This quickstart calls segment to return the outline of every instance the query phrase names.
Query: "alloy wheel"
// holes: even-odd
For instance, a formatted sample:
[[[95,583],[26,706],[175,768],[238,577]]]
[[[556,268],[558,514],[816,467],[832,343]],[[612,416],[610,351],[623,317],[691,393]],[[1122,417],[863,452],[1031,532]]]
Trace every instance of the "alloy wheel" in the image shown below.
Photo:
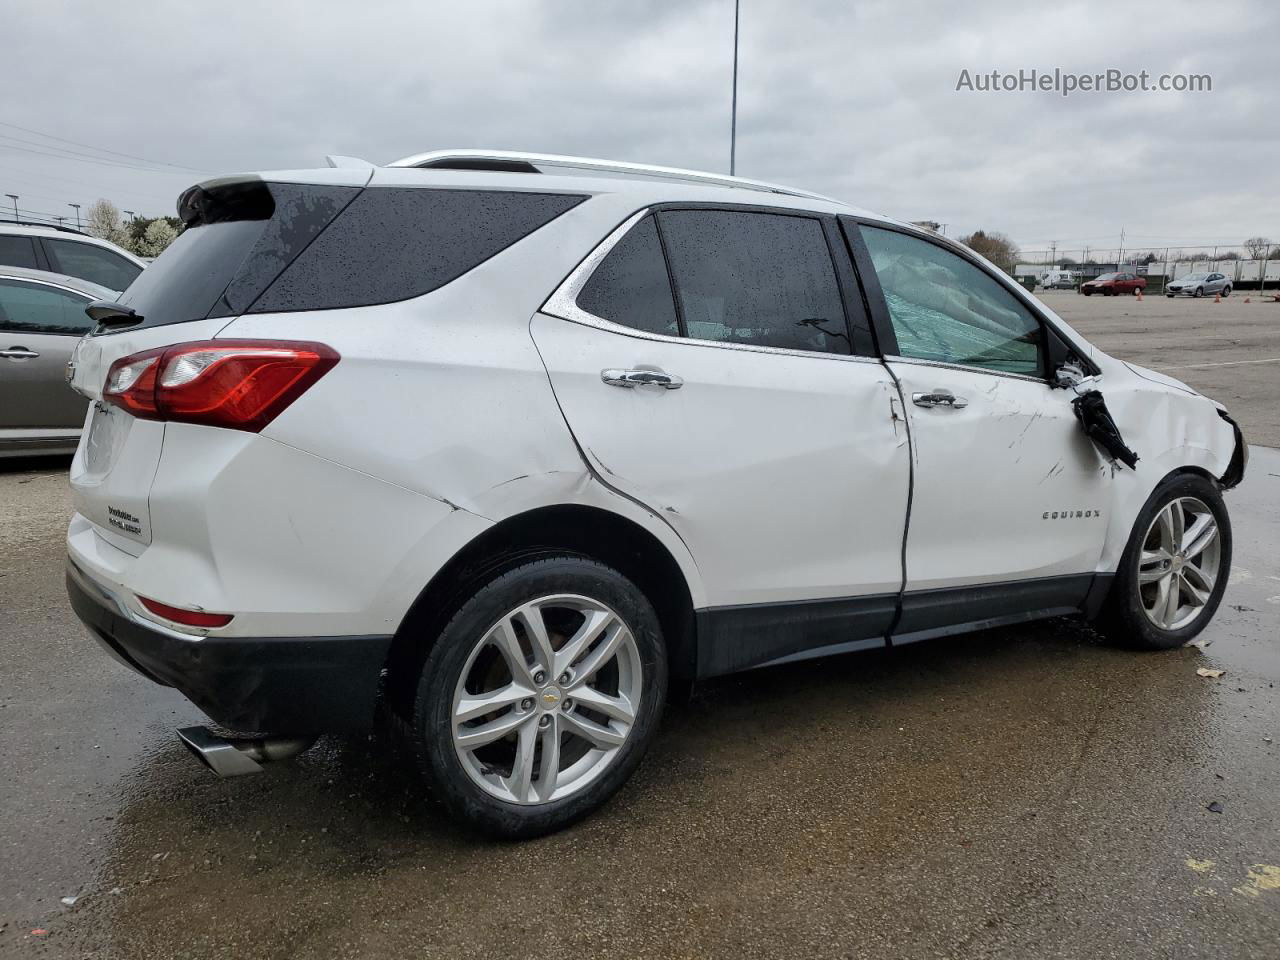
[[[643,669],[638,647],[629,627],[618,614],[603,603],[581,595],[564,594],[541,597],[513,609],[489,628],[472,649],[456,686],[451,711],[452,734],[456,752],[471,781],[491,795],[507,802],[529,805],[564,799],[582,790],[612,765],[629,737],[637,718],[643,686]]]
[[[1143,609],[1151,622],[1163,630],[1174,631],[1190,625],[1202,612],[1214,591],[1220,571],[1221,543],[1217,521],[1207,505],[1194,497],[1181,497],[1171,501],[1163,507],[1152,522],[1144,539],[1139,560],[1138,588]]]

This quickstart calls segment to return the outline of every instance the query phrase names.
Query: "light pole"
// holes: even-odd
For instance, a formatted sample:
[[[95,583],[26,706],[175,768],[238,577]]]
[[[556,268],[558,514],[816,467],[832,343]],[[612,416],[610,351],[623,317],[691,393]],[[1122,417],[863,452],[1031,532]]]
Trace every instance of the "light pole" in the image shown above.
[[[734,177],[736,169],[736,116],[737,94],[738,62],[739,32],[739,14],[740,0],[735,0],[733,66],[732,83],[731,132],[731,144],[730,175]]]
[[[14,214],[14,222],[18,222],[19,217],[18,212],[17,202],[19,199],[19,195],[9,194],[4,195],[11,200],[13,204]]]
[[[77,231],[79,231],[81,227],[80,216],[80,204],[70,203],[67,205],[71,207],[75,210],[76,214]]]
[[[127,215],[128,215],[131,221],[135,219],[136,215],[134,211],[126,210],[121,211]]]

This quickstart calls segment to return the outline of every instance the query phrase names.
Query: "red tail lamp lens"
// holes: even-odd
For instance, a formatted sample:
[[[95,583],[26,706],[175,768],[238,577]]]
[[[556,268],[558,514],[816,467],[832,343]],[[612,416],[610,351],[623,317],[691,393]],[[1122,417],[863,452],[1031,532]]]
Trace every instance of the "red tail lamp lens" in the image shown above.
[[[257,432],[263,429],[339,361],[339,355],[327,345],[311,342],[254,340],[213,340],[178,344],[121,358],[111,366],[103,392],[104,399],[140,418],[193,423]]]
[[[174,622],[189,626],[212,628],[225,626],[232,621],[234,615],[210,613],[179,608],[146,597],[138,596],[139,601],[151,612]]]

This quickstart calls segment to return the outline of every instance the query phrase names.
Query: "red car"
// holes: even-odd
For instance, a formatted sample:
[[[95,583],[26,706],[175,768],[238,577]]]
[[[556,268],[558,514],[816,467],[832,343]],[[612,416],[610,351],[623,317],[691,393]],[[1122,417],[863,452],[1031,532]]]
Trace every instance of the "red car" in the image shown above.
[[[1079,291],[1087,296],[1096,292],[1105,295],[1132,294],[1137,290],[1145,289],[1146,279],[1131,273],[1107,273],[1099,276],[1090,281],[1080,284]]]

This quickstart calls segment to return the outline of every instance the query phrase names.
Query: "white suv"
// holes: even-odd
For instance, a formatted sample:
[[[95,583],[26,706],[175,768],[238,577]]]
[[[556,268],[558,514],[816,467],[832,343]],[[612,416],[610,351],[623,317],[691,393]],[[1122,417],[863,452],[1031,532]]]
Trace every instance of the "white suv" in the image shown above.
[[[73,357],[75,388],[95,400],[70,474],[77,510],[68,532],[68,585],[74,609],[109,650],[143,675],[178,688],[221,726],[260,735],[242,740],[191,727],[183,740],[216,771],[239,773],[301,750],[320,732],[367,729],[380,702],[414,741],[429,784],[454,813],[489,832],[523,837],[561,827],[596,807],[630,776],[653,736],[669,685],[819,655],[901,644],[986,626],[1074,613],[1098,619],[1112,639],[1139,648],[1175,647],[1200,632],[1227,584],[1232,538],[1220,491],[1241,479],[1246,447],[1224,410],[1178,382],[1102,354],[991,264],[949,240],[798,190],[706,174],[566,158],[465,152],[418,155],[383,167],[342,160],[332,169],[232,177],[195,186],[179,202],[188,229],[120,298],[88,308],[100,325]]]
[[[0,223],[0,267],[16,267],[50,272],[81,279],[116,292],[125,290],[147,265],[143,261],[113,243],[90,236],[70,228],[28,223]]]

